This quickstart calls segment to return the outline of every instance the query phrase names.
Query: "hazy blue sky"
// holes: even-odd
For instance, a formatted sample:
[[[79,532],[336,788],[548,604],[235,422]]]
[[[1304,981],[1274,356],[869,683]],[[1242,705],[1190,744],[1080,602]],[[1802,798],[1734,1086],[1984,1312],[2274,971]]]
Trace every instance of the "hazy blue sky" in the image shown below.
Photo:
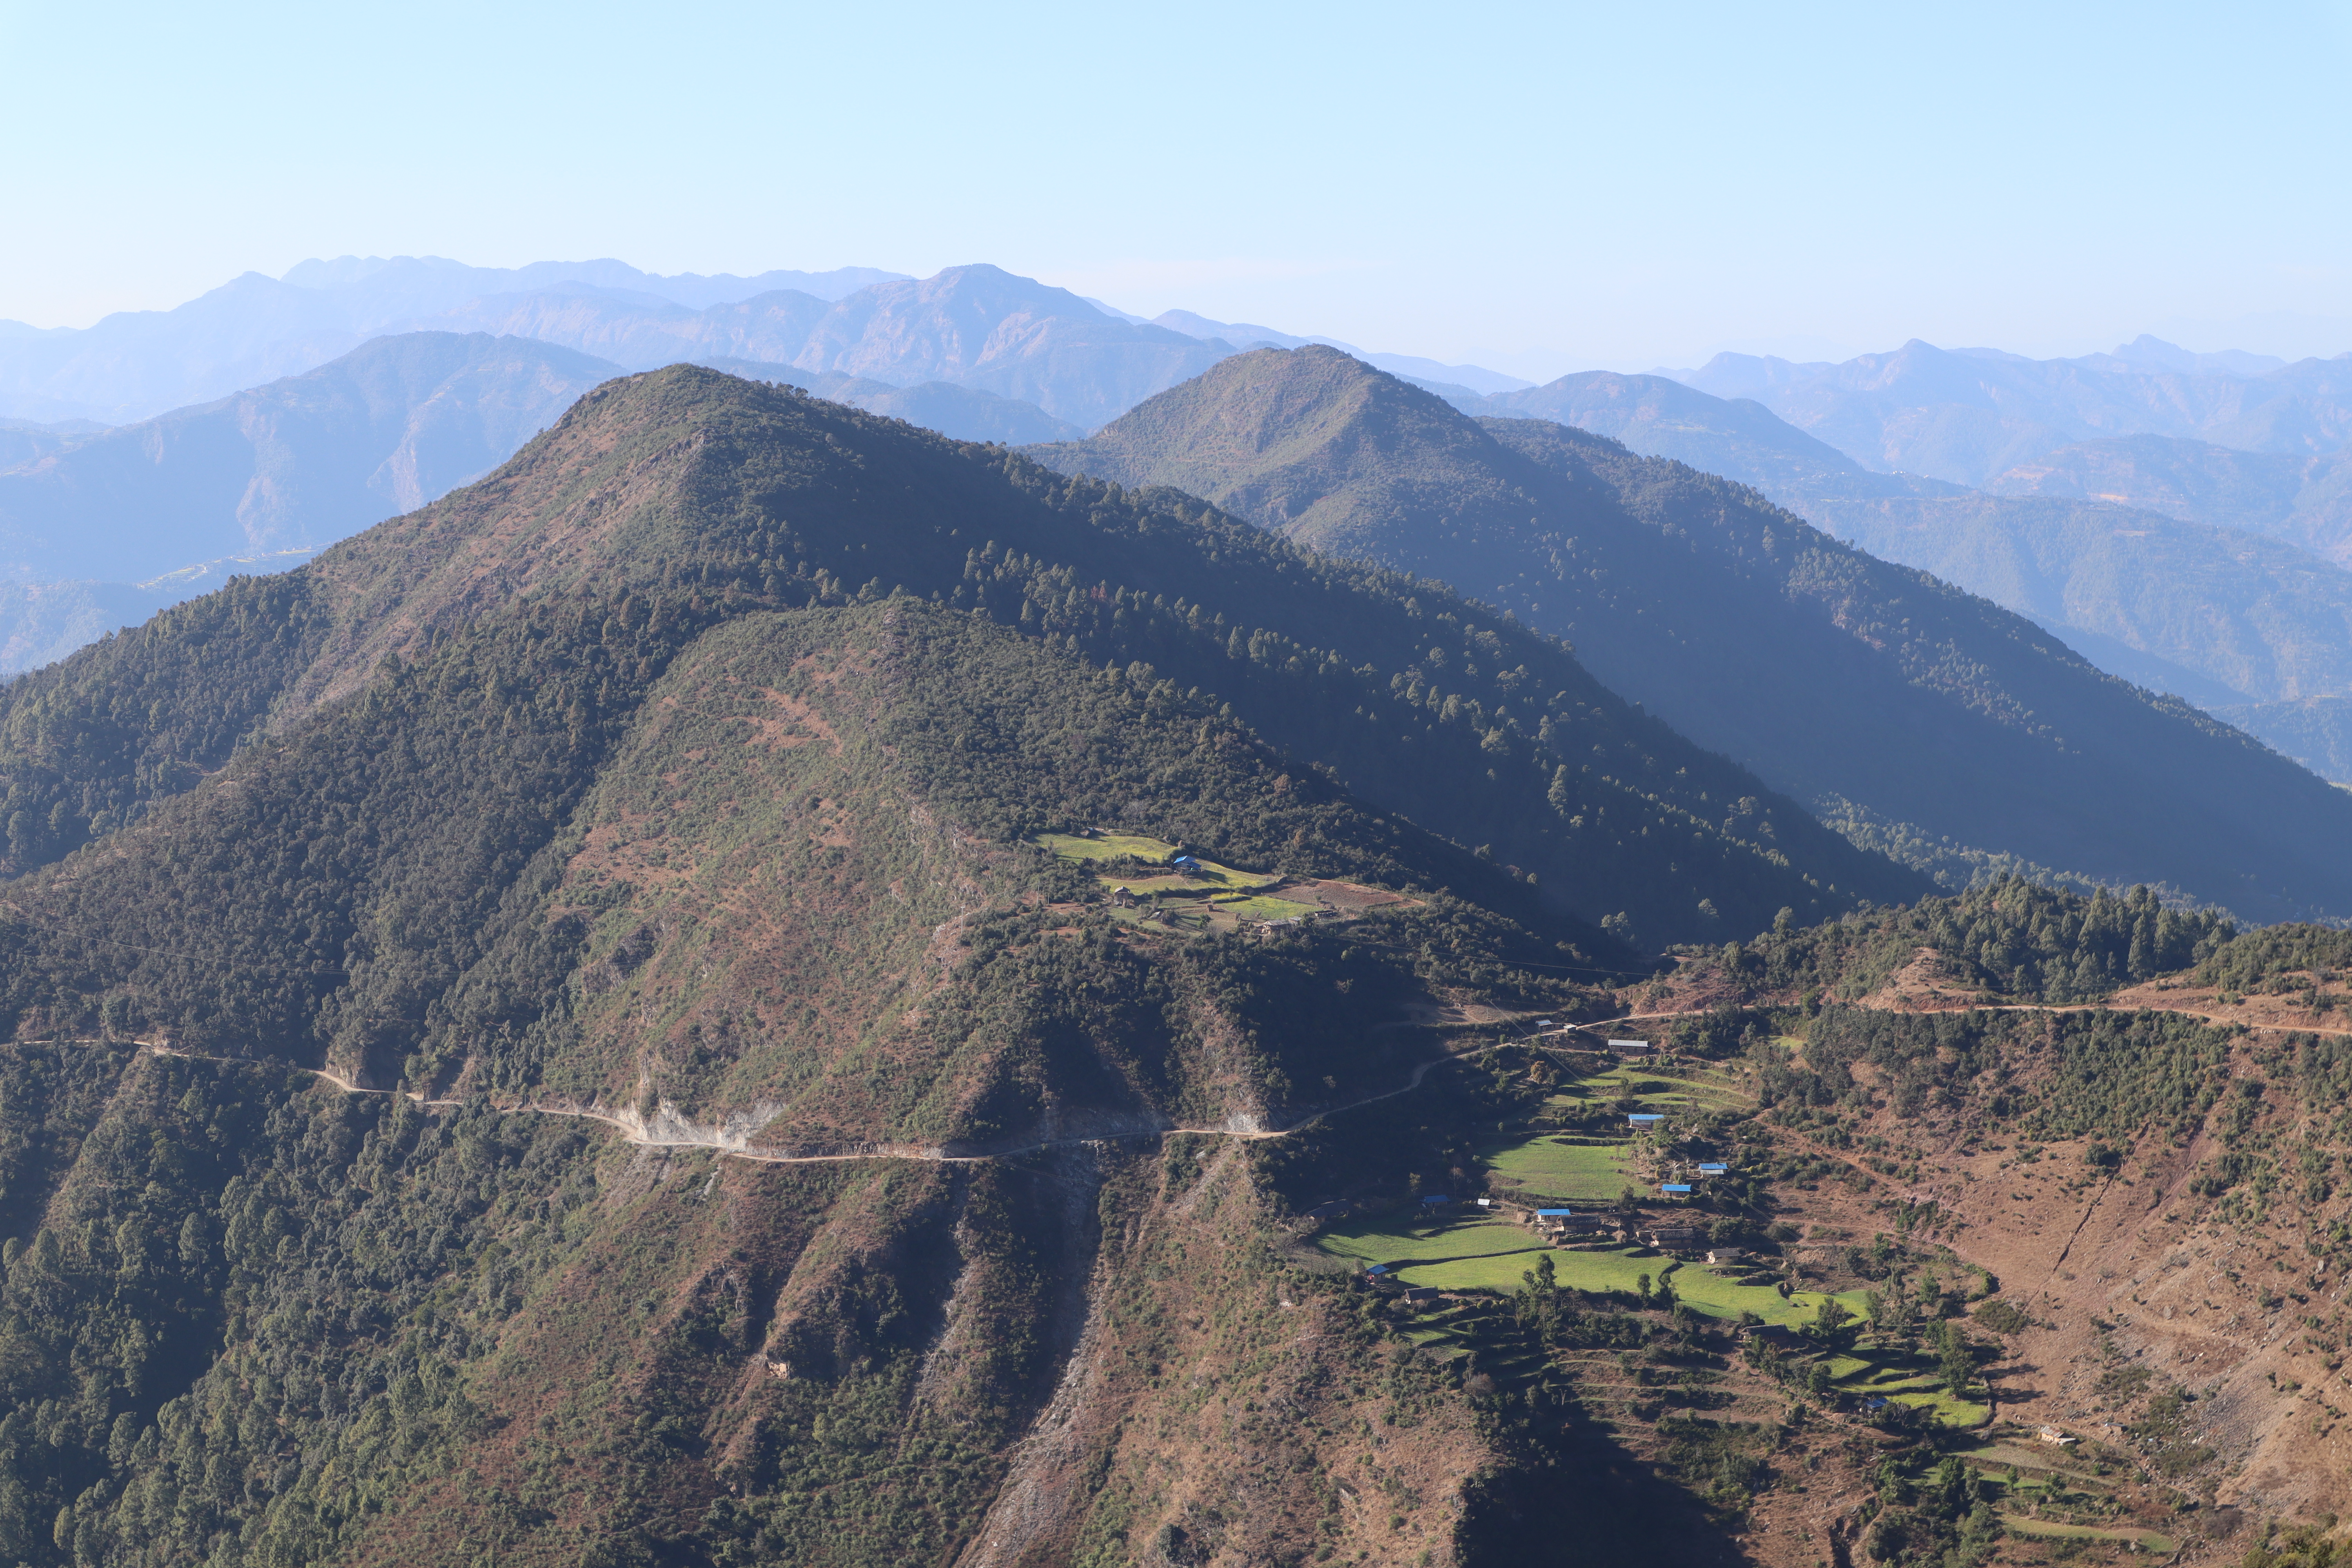
[[[1171,307],[1526,373],[1690,363],[1721,346],[1844,353],[1927,340],[2071,354],[2150,329],[2196,346],[2334,354],[2352,348],[2352,3],[2258,5],[509,5],[75,6],[0,0],[0,142],[12,148],[0,314],[47,326],[176,303],[248,268],[277,273],[310,255],[436,253],[485,265],[609,255],[663,272],[871,264],[915,273],[982,258],[1150,313]]]

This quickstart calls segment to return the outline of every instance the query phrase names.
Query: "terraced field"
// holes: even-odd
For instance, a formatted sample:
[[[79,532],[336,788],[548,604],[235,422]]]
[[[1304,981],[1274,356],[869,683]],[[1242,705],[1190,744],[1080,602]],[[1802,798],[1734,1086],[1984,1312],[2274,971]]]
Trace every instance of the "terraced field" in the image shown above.
[[[1333,1256],[1366,1263],[1391,1264],[1409,1259],[1439,1260],[1539,1251],[1545,1244],[1534,1233],[1520,1226],[1493,1221],[1418,1223],[1419,1215],[1399,1215],[1389,1218],[1329,1228],[1317,1237],[1318,1247]]]
[[[1993,1414],[1989,1405],[1956,1398],[1945,1389],[1938,1375],[1924,1359],[1899,1361],[1892,1355],[1865,1352],[1831,1358],[1830,1368],[1834,1387],[1841,1393],[1856,1398],[1885,1397],[1903,1405],[1930,1408],[1946,1426],[1965,1431],[1987,1425]],[[1861,1299],[1866,1292],[1853,1291],[1842,1298],[1858,1315],[1863,1310]]]
[[[1051,833],[1039,835],[1033,842],[1062,858],[1084,861],[1103,860],[1129,857],[1150,863],[1163,864],[1180,850],[1178,846],[1146,836],[1106,833],[1091,837]]]
[[[1765,1322],[1795,1326],[1813,1320],[1826,1296],[1813,1292],[1797,1292],[1786,1300],[1770,1287],[1744,1285],[1711,1268],[1691,1264],[1675,1268],[1673,1259],[1638,1248],[1570,1252],[1538,1247],[1507,1255],[1471,1256],[1408,1266],[1398,1272],[1404,1283],[1454,1291],[1485,1290],[1505,1293],[1522,1289],[1524,1273],[1535,1268],[1538,1254],[1549,1249],[1559,1286],[1591,1293],[1635,1293],[1641,1275],[1669,1279],[1677,1297],[1707,1316],[1728,1321],[1750,1312]],[[1853,1290],[1837,1297],[1851,1311],[1861,1310],[1863,1292]]]
[[[2040,1521],[2015,1514],[2002,1514],[2000,1522],[2007,1531],[2024,1537],[2057,1541],[2074,1541],[2129,1544],[2145,1552],[2168,1555],[2178,1551],[2178,1542],[2172,1538],[2149,1530],[2131,1528],[2104,1528]]]
[[[1705,1064],[1679,1065],[1670,1071],[1654,1063],[1623,1062],[1583,1079],[1569,1092],[1589,1101],[1630,1097],[1639,1100],[1645,1110],[1693,1107],[1704,1110],[1751,1109],[1754,1102],[1727,1070]]]

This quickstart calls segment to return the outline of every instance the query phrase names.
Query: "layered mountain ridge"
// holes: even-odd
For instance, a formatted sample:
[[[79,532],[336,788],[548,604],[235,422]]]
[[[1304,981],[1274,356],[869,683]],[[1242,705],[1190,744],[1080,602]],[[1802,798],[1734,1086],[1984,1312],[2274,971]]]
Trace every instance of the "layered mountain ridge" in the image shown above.
[[[2248,453],[2171,437],[2141,435],[2065,447],[1991,479],[1983,492],[1915,475],[1875,473],[1748,400],[1717,398],[1664,377],[1586,373],[1502,397],[1454,400],[1468,414],[1549,418],[1624,441],[1632,448],[1749,484],[1813,523],[1884,558],[1924,570],[2034,619],[2109,672],[2201,705],[2337,783],[2352,779],[2326,744],[2315,742],[2305,705],[2352,689],[2352,577],[2327,558],[2336,458]]]
[[[1990,853],[2105,880],[2162,882],[2248,913],[2336,909],[2351,890],[2310,879],[2300,841],[2336,833],[2343,798],[2306,773],[2190,709],[2106,677],[2034,625],[1928,578],[1844,547],[1746,489],[1545,421],[1473,420],[1433,396],[1324,347],[1239,355],[1196,382],[1147,403],[1086,442],[1037,450],[1043,461],[1129,484],[1164,483],[1192,490],[1317,549],[1460,583],[1573,643],[1604,681],[1882,844],[1925,838],[1920,862],[1954,867]],[[1801,445],[1781,443],[1787,461],[1803,460]]]

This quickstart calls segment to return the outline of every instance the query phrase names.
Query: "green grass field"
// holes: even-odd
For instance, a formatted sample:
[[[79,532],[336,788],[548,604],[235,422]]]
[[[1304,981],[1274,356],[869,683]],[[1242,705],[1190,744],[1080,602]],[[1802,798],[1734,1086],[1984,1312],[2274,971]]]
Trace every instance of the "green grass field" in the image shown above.
[[[1144,875],[1118,876],[1097,872],[1103,885],[1141,893],[1192,898],[1247,893],[1280,881],[1277,875],[1248,872],[1211,861],[1196,860],[1197,868],[1185,871],[1161,870]],[[1176,845],[1145,836],[1108,834],[1093,838],[1061,834],[1043,834],[1031,841],[1064,858],[1088,863],[1130,857],[1161,867],[1180,850]],[[1290,904],[1282,900],[1263,900],[1281,908],[1276,914],[1242,910],[1256,919],[1276,919],[1306,911],[1310,906]]]
[[[1526,1196],[1570,1202],[1612,1202],[1633,1179],[1623,1161],[1626,1146],[1570,1143],[1556,1137],[1544,1136],[1484,1152],[1477,1156],[1478,1163]]]
[[[1534,1233],[1520,1226],[1498,1222],[1416,1224],[1417,1215],[1401,1215],[1385,1219],[1328,1228],[1315,1238],[1318,1248],[1330,1255],[1367,1263],[1393,1263],[1406,1258],[1444,1259],[1542,1250],[1544,1244]]]
[[[1825,1296],[1801,1291],[1784,1300],[1771,1287],[1740,1285],[1707,1268],[1685,1264],[1670,1276],[1675,1293],[1696,1311],[1719,1319],[1731,1319],[1748,1311],[1767,1322],[1795,1326],[1812,1320]],[[1675,1260],[1626,1248],[1582,1252],[1550,1251],[1557,1280],[1563,1287],[1588,1292],[1634,1292],[1641,1274],[1658,1281]],[[1483,1289],[1507,1293],[1522,1288],[1524,1272],[1533,1269],[1540,1248],[1503,1256],[1470,1257],[1409,1267],[1398,1274],[1407,1284],[1453,1290]],[[1861,1310],[1863,1291],[1844,1292],[1838,1298],[1851,1310]]]

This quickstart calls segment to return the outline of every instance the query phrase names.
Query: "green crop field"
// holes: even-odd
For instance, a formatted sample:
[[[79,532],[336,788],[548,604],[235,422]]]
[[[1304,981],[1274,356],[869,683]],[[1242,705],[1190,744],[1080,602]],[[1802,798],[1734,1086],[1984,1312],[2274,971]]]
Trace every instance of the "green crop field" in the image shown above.
[[[1177,846],[1148,837],[1136,835],[1105,834],[1093,838],[1064,834],[1040,834],[1033,842],[1065,858],[1089,861],[1130,857],[1149,862],[1163,863],[1179,850]]]
[[[1719,1318],[1735,1318],[1746,1311],[1768,1323],[1796,1327],[1813,1321],[1826,1294],[1800,1291],[1784,1300],[1773,1287],[1740,1284],[1714,1269],[1686,1265],[1671,1277],[1677,1296],[1696,1310]],[[1840,1293],[1837,1299],[1851,1311],[1862,1311],[1865,1291],[1856,1290]]]
[[[1183,871],[1159,869],[1141,875],[1097,874],[1104,885],[1146,895],[1154,894],[1191,898],[1249,892],[1281,881],[1277,875],[1249,872],[1197,858],[1194,866]],[[1044,833],[1031,841],[1064,858],[1090,863],[1130,857],[1160,868],[1180,850],[1176,845],[1142,835],[1105,834],[1096,837]],[[1280,913],[1261,914],[1253,910],[1242,910],[1258,919],[1272,919],[1306,911],[1310,906],[1283,904]]]
[[[1478,1164],[1517,1189],[1514,1195],[1564,1201],[1612,1202],[1633,1179],[1622,1159],[1627,1146],[1571,1143],[1548,1135],[1484,1152],[1477,1156]]]
[[[1444,1259],[1540,1250],[1545,1245],[1534,1233],[1519,1226],[1492,1221],[1475,1221],[1466,1224],[1415,1224],[1416,1215],[1400,1215],[1386,1220],[1359,1223],[1328,1229],[1316,1237],[1317,1247],[1329,1255],[1369,1263],[1393,1263],[1406,1258]]]

